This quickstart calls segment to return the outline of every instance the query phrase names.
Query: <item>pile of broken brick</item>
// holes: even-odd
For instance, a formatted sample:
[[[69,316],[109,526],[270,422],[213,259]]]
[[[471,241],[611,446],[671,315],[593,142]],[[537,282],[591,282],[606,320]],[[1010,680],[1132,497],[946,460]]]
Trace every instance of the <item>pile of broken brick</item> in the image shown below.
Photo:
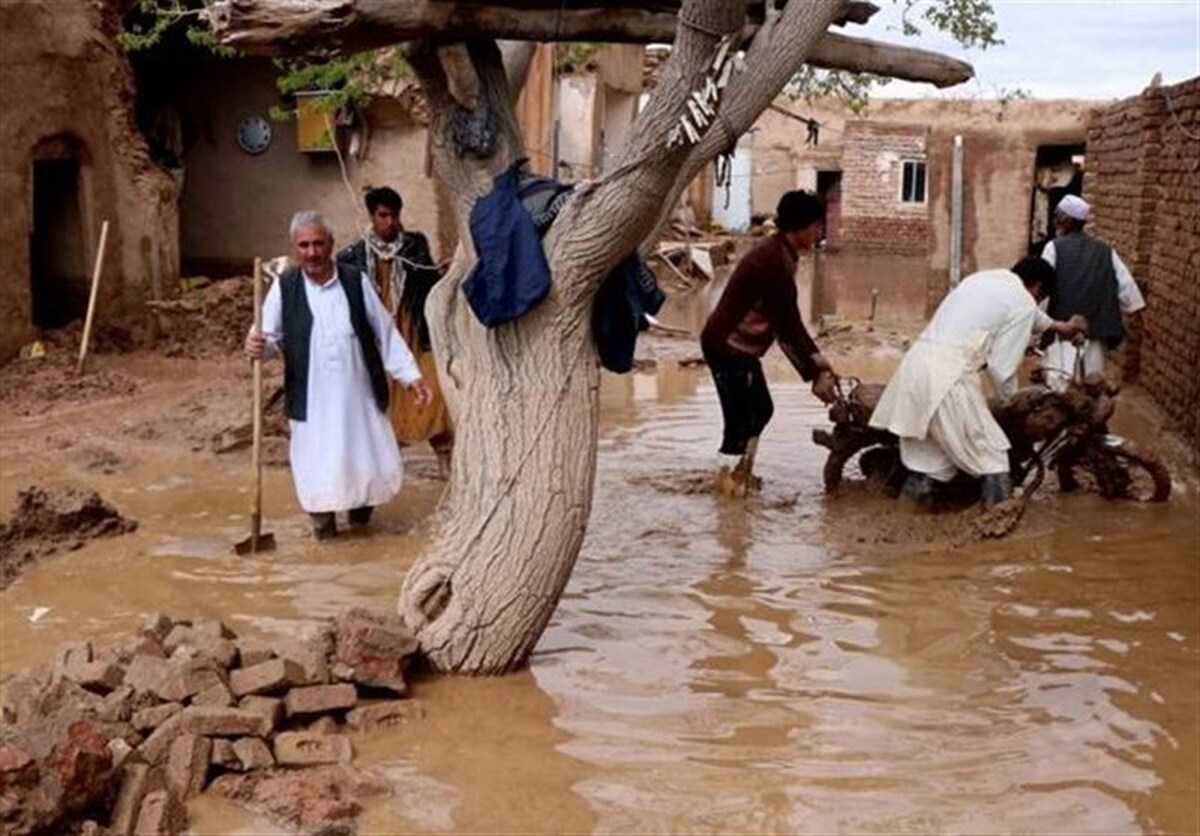
[[[421,715],[420,704],[405,696],[405,661],[416,652],[417,643],[399,618],[356,608],[332,620],[307,639],[267,643],[237,636],[219,621],[186,621],[155,615],[131,640],[97,652],[88,642],[61,647],[52,666],[20,673],[4,683],[0,732],[0,833],[175,834],[187,829],[185,801],[204,790],[259,805],[269,814],[300,826],[331,815],[353,817],[362,807],[335,787],[331,804],[304,810],[276,809],[255,791],[282,776],[319,769],[344,770],[350,784],[363,783],[350,772],[353,753],[350,733],[402,724]]]

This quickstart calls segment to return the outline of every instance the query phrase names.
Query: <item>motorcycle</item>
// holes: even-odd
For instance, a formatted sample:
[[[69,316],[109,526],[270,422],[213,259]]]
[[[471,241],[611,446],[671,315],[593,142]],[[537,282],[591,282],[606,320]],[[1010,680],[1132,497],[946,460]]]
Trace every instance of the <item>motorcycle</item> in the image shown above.
[[[1161,503],[1169,498],[1172,486],[1169,471],[1158,457],[1137,448],[1130,440],[1108,433],[1107,422],[1114,412],[1120,387],[1095,374],[1086,376],[1079,370],[1061,393],[1041,384],[1027,385],[1009,399],[988,402],[993,414],[1010,441],[1011,476],[1014,489],[1020,488],[1020,510],[1000,534],[1012,529],[1032,494],[1040,487],[1048,469],[1056,473],[1060,491],[1093,490],[1105,498]],[[813,430],[813,442],[830,449],[823,471],[826,492],[838,491],[846,464],[859,455],[859,468],[867,479],[883,484],[890,495],[897,495],[907,473],[900,461],[898,438],[889,432],[868,426],[870,417],[885,387],[881,384],[864,383],[854,378],[839,379],[836,398],[828,412],[834,428]],[[961,502],[978,497],[978,481],[964,477],[951,483],[946,495]]]

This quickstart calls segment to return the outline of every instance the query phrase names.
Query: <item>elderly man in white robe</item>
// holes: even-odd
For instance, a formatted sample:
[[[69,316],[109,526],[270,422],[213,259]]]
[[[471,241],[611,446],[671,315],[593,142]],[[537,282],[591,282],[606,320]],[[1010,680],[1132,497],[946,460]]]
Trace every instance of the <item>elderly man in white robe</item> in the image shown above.
[[[290,227],[295,267],[285,271],[272,285],[264,301],[262,334],[251,329],[244,348],[252,358],[282,354],[285,362],[285,409],[291,424],[290,460],[299,503],[311,515],[316,539],[337,535],[336,512],[346,511],[351,527],[368,523],[374,507],[390,500],[401,489],[403,461],[388,417],[389,375],[413,391],[418,409],[428,404],[431,394],[410,351],[371,284],[359,271],[335,265],[333,228],[321,212],[307,211],[294,215]]]
[[[1089,324],[1089,339],[1080,347],[1069,341],[1055,340],[1046,348],[1044,364],[1046,384],[1055,391],[1063,391],[1074,376],[1077,363],[1081,362],[1083,374],[1104,373],[1104,350],[1116,347],[1124,337],[1123,315],[1132,314],[1146,307],[1144,298],[1132,275],[1113,247],[1085,233],[1084,228],[1090,217],[1091,207],[1086,201],[1076,195],[1065,195],[1055,208],[1055,223],[1058,237],[1047,243],[1041,257],[1056,268],[1057,278],[1055,292],[1049,300],[1049,313],[1060,318],[1078,314],[1085,317]]]
[[[997,394],[1008,397],[1016,390],[1018,369],[1034,331],[1050,330],[1069,337],[1084,330],[1087,324],[1078,316],[1067,322],[1051,320],[1036,304],[1054,287],[1055,271],[1040,258],[1025,258],[1008,270],[986,270],[968,276],[947,295],[919,337],[906,353],[871,417],[870,424],[899,436],[901,460],[910,473],[902,494],[922,506],[934,502],[936,484],[949,482],[959,470],[981,479],[983,506],[989,508],[1012,495],[1008,453],[1009,441],[989,410],[979,373],[985,369]]]

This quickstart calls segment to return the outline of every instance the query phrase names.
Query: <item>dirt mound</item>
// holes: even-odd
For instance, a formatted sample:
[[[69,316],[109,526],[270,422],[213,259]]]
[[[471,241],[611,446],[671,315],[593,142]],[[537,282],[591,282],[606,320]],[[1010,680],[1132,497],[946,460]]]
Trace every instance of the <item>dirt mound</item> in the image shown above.
[[[141,328],[128,328],[121,325],[95,322],[88,343],[88,354],[124,353],[145,345],[149,342],[149,335]],[[63,353],[77,358],[79,348],[82,342],[83,320],[79,319],[57,330],[45,332],[41,337],[41,341],[48,351],[56,354]]]
[[[138,523],[126,519],[95,492],[84,492],[71,489],[49,490],[34,486],[19,492],[13,515],[8,522],[0,524],[0,589],[6,588],[19,574],[38,561],[55,553],[77,549],[90,539],[128,533],[136,529]]]
[[[253,290],[251,277],[237,277],[217,281],[187,293],[178,299],[156,304],[153,309],[158,321],[161,338],[160,346],[164,354],[171,357],[206,358],[231,356],[240,352],[248,329],[253,320]]]
[[[90,368],[82,375],[76,373],[77,347],[69,351],[51,344],[45,356],[37,359],[17,359],[0,368],[0,404],[16,415],[24,416],[42,413],[48,405],[82,401],[90,401],[117,396],[132,395],[138,391],[139,385],[135,379],[120,372]]]

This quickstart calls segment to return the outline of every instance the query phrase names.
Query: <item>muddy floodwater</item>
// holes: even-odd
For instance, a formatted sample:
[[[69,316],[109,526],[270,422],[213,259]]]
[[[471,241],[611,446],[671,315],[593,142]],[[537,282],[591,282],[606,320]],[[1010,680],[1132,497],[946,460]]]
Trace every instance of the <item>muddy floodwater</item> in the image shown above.
[[[420,679],[412,691],[425,705],[426,719],[354,741],[362,763],[389,778],[395,792],[367,808],[360,832],[596,833],[1111,833],[1200,831],[1200,531],[1195,475],[1183,458],[1170,458],[1176,493],[1167,505],[1116,504],[1090,495],[1041,494],[1013,537],[964,543],[864,491],[824,497],[812,429],[826,424],[824,410],[777,355],[768,364],[777,411],[761,447],[762,494],[744,501],[718,499],[707,488],[721,426],[716,394],[704,369],[680,367],[695,344],[679,340],[649,372],[605,379],[596,496],[589,532],[569,587],[526,672],[500,679]],[[179,440],[179,403],[194,403],[221,380],[245,378],[244,363],[98,356],[98,368],[123,370],[143,381],[137,394],[3,418],[1,506],[7,510],[23,485],[87,485],[141,525],[133,534],[93,542],[44,562],[0,594],[0,674],[43,661],[65,639],[119,637],[152,611],[222,618],[240,633],[281,636],[355,604],[391,607],[403,572],[423,547],[440,488],[428,450],[407,451],[408,483],[368,535],[312,543],[284,468],[268,469],[264,514],[281,547],[273,554],[237,559],[229,545],[246,534],[247,461],[191,449]],[[868,334],[829,350],[839,372],[883,380],[898,358],[898,345]],[[256,834],[280,831],[230,803],[202,797],[191,804],[194,832]],[[1123,396],[1113,429],[1172,457],[1153,407],[1135,390]],[[908,327],[923,314],[924,298],[892,289],[879,305],[880,329]],[[873,279],[842,280],[840,315],[865,317]],[[676,302],[663,319],[689,328],[708,302],[701,296]]]

